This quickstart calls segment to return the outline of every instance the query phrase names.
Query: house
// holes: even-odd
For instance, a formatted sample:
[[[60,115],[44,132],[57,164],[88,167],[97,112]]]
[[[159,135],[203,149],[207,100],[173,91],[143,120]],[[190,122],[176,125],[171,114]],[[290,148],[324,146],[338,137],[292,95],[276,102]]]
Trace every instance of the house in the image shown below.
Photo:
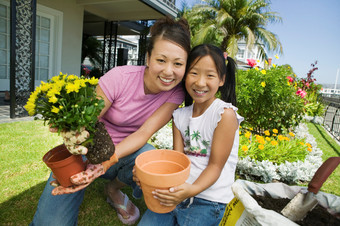
[[[25,116],[26,112],[24,106],[31,92],[41,81],[45,81],[60,72],[79,75],[81,68],[81,58],[82,40],[84,35],[105,36],[107,46],[116,40],[118,35],[141,35],[141,39],[146,41],[146,35],[141,33],[147,25],[146,21],[158,19],[167,15],[176,18],[177,12],[174,0],[60,0],[56,1],[48,0],[0,0],[0,91],[10,90],[11,99],[10,118]],[[142,53],[138,58],[139,65],[143,63],[145,51],[138,51]],[[108,58],[104,63],[107,69],[112,61]],[[109,56],[113,54],[103,54]]]

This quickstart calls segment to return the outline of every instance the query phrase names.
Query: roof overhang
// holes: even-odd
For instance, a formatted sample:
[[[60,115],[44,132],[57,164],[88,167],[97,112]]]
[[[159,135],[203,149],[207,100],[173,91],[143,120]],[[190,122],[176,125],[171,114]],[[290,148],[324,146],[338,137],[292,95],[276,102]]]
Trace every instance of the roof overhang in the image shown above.
[[[104,21],[113,21],[118,22],[118,35],[128,35],[139,34],[142,28],[138,23],[134,23],[131,21],[151,20],[155,20],[167,15],[173,18],[177,16],[177,9],[173,2],[169,0],[77,0],[77,4],[84,6],[85,13],[84,14],[84,33],[92,35],[102,35],[104,30]],[[128,22],[131,22],[130,26],[126,26]]]

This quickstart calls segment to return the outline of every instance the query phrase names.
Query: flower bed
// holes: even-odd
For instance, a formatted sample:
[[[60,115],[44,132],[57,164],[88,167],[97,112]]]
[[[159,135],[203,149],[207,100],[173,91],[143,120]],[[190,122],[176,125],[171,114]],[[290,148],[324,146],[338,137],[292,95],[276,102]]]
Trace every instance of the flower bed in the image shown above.
[[[259,161],[252,159],[248,156],[244,158],[240,157],[237,166],[237,174],[244,177],[248,180],[260,180],[266,183],[274,181],[281,181],[289,184],[298,182],[299,181],[309,181],[322,163],[322,151],[318,148],[314,137],[308,133],[308,129],[305,123],[301,123],[295,128],[294,132],[296,139],[304,139],[306,143],[310,144],[310,150],[303,161],[299,160],[294,162],[290,162],[286,161],[280,164],[274,163],[268,160]],[[169,124],[167,125],[155,133],[151,140],[153,144],[156,148],[168,149],[172,149],[172,130]],[[240,144],[240,151],[242,147]]]

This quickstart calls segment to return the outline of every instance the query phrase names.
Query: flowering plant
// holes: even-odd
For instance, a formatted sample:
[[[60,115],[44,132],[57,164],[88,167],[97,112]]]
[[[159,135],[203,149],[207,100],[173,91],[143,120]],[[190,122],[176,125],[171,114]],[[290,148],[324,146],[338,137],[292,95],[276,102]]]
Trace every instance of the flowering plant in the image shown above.
[[[308,133],[307,124],[301,123],[294,129],[294,133],[279,136],[278,131],[267,131],[266,134],[271,133],[271,136],[266,136],[265,140],[266,144],[261,144],[262,139],[248,131],[243,129],[240,138],[239,155],[239,159],[236,170],[239,175],[243,176],[248,180],[260,180],[267,183],[277,180],[289,183],[289,184],[296,183],[300,181],[310,181],[316,171],[322,163],[322,151],[318,148],[314,137]],[[270,152],[274,155],[267,155],[265,154]],[[259,150],[250,150],[251,148],[257,149]],[[286,151],[286,146],[289,151]],[[267,149],[272,149],[271,151]]]
[[[303,108],[303,100],[295,94],[296,90],[288,83],[287,76],[292,75],[292,71],[289,67],[283,66],[274,66],[268,69],[262,70],[257,67],[245,71],[239,70],[237,74],[238,78],[238,83],[236,87],[237,100],[237,104],[240,114],[247,119],[243,124],[247,124],[247,127],[252,127],[257,134],[263,134],[263,131],[268,130],[276,129],[280,132],[286,130],[299,124],[302,118]]]
[[[96,86],[98,83],[98,79],[92,78],[90,79],[73,75],[69,75],[60,73],[60,75],[52,77],[46,83],[42,81],[40,86],[36,87],[35,91],[31,93],[26,105],[25,108],[31,116],[40,114],[46,124],[46,122],[54,128],[58,128],[59,133],[61,130],[72,131],[78,131],[84,127],[91,133],[95,129],[95,124],[98,120],[98,116],[105,105],[104,100],[97,98],[95,90]]]

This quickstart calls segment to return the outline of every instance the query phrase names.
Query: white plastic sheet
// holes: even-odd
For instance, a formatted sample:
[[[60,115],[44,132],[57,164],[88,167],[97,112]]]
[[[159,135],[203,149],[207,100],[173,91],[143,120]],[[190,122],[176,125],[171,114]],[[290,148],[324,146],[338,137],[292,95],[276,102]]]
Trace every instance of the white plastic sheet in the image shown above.
[[[294,198],[296,194],[300,192],[304,193],[307,192],[307,188],[298,186],[289,186],[283,183],[273,183],[261,184],[243,180],[237,180],[232,186],[233,193],[235,194],[235,199],[228,204],[225,214],[220,224],[222,226],[230,225],[251,226],[260,225],[275,226],[279,225],[292,226],[298,225],[297,224],[278,213],[261,207],[251,195],[264,196],[269,196],[277,199],[282,198],[286,198],[290,199]],[[321,192],[318,192],[316,197],[320,205],[327,209],[331,214],[340,214],[340,197],[334,195]]]

